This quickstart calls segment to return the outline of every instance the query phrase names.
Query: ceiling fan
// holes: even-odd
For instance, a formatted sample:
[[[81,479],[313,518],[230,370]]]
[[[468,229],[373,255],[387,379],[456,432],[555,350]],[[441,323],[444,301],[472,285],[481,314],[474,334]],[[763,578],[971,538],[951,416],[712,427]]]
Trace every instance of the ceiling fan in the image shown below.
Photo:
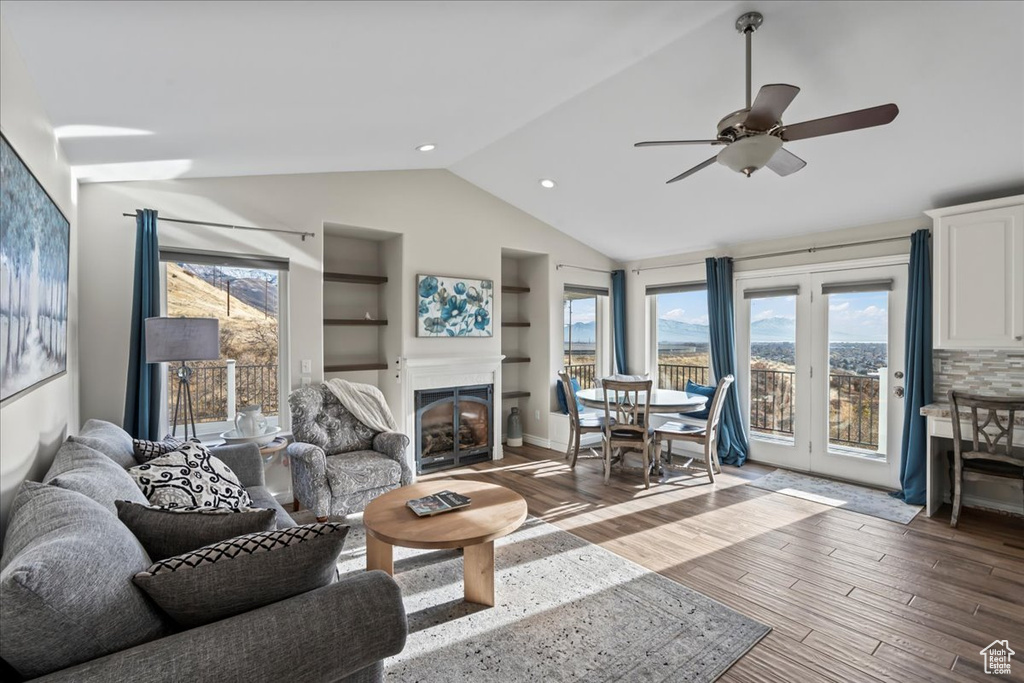
[[[756,171],[766,166],[782,177],[798,171],[806,165],[804,161],[784,148],[782,143],[888,124],[900,113],[898,107],[892,103],[794,124],[783,124],[780,117],[799,92],[799,87],[785,84],[771,84],[762,86],[755,99],[751,102],[751,52],[752,34],[763,24],[763,16],[757,12],[749,12],[739,17],[735,24],[737,31],[746,37],[746,107],[727,115],[719,121],[717,138],[702,140],[674,140],[637,142],[634,147],[685,145],[726,145],[718,154],[667,181],[671,183],[684,179],[717,161],[726,166],[749,177]]]

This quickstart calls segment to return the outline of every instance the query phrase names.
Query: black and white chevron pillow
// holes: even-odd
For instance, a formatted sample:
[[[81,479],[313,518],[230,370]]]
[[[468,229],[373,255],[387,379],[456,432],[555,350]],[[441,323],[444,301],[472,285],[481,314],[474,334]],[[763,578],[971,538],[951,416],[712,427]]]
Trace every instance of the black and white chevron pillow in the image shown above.
[[[187,442],[167,435],[162,441],[152,441],[134,438],[133,441],[133,452],[137,462],[141,464],[174,451],[182,447]]]
[[[135,575],[140,579],[194,568],[223,561],[229,561],[242,556],[270,552],[309,541],[318,537],[343,531],[347,535],[348,525],[328,522],[296,526],[278,530],[252,533],[239,536],[186,553],[167,558],[154,563],[146,570]]]
[[[187,507],[220,508],[243,508],[251,506],[251,499],[231,469],[198,442],[187,442],[172,452],[127,470],[152,505],[170,508]]]

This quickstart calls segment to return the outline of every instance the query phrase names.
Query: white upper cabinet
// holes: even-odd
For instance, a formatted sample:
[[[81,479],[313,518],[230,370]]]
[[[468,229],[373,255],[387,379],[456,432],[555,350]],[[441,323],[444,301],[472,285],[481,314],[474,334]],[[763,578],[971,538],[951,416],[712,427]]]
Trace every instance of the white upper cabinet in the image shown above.
[[[1024,349],[1024,195],[925,212],[933,219],[934,347],[950,349]]]

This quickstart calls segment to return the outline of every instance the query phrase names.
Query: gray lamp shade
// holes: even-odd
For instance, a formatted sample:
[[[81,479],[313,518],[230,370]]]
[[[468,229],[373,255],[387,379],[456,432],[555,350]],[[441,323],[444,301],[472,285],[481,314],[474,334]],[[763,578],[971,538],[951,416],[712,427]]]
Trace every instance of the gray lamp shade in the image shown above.
[[[145,319],[146,337],[146,359],[148,363],[205,360],[217,360],[220,354],[219,337],[219,321],[215,318],[156,317]]]

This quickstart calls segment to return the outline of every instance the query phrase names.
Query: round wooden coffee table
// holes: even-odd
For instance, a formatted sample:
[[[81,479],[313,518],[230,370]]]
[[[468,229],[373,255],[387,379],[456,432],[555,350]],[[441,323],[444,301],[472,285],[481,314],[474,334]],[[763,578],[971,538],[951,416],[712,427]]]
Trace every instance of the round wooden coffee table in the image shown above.
[[[463,480],[432,480],[393,490],[373,500],[364,510],[363,517],[367,539],[367,570],[379,569],[394,575],[393,546],[421,549],[441,549],[464,548],[464,593],[465,601],[494,606],[494,540],[510,533],[519,527],[527,517],[527,504],[523,497],[508,488],[482,482]],[[407,501],[436,493],[443,490],[450,490],[471,498],[472,502],[468,507],[428,517],[419,517],[406,505]]]

